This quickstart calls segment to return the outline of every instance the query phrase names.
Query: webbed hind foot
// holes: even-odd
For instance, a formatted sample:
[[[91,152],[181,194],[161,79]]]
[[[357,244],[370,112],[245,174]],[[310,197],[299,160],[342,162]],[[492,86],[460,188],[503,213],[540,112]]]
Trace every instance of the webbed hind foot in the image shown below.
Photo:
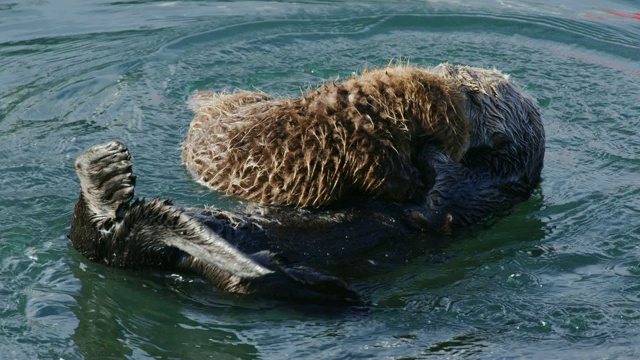
[[[119,142],[115,142],[94,146],[87,150],[78,157],[74,164],[80,182],[82,194],[85,198],[88,207],[94,214],[94,220],[100,220],[114,218],[119,208],[129,203],[134,196],[135,182],[135,177],[132,172],[131,156],[126,146]]]

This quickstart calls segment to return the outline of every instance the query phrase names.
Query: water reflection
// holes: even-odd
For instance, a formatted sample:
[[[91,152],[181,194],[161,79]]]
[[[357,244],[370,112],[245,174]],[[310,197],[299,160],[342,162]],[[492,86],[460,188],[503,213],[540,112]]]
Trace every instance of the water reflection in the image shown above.
[[[175,278],[149,273],[134,274],[117,270],[101,275],[102,271],[101,266],[84,262],[77,260],[69,264],[74,276],[80,281],[80,292],[75,296],[76,304],[72,309],[78,321],[78,325],[71,337],[77,353],[87,359],[100,358],[130,358],[176,356],[186,359],[219,358],[230,357],[253,358],[258,353],[252,343],[238,334],[242,326],[218,321],[209,324],[191,319],[187,312],[201,310],[201,307],[182,297],[171,289],[176,287]],[[207,311],[211,311],[211,317],[215,318],[217,313],[228,311],[228,305],[210,303]],[[177,283],[177,287],[189,292],[190,285]]]

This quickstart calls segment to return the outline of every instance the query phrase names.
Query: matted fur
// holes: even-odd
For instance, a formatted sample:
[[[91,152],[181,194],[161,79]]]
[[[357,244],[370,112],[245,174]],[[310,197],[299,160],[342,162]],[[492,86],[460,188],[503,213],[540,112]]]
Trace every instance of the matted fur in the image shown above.
[[[448,156],[458,161],[467,150],[471,128],[463,105],[464,97],[455,86],[432,72],[410,66],[392,66],[368,72],[340,83],[326,84],[300,98],[271,99],[266,93],[244,91],[232,94],[218,94],[211,92],[198,92],[189,102],[196,112],[183,148],[183,160],[199,182],[215,190],[267,204],[303,207],[322,207],[334,203],[347,193],[358,192],[399,200],[410,199],[422,189],[426,175],[417,170],[416,157],[424,144],[437,145]]]

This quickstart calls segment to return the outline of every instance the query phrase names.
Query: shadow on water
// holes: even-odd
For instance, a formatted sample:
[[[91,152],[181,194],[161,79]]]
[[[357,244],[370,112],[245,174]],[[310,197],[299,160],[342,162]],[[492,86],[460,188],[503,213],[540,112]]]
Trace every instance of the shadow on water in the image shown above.
[[[231,294],[219,292],[201,279],[143,271],[134,272],[111,269],[105,273],[102,266],[87,262],[71,248],[74,258],[68,263],[74,276],[80,283],[80,290],[73,296],[77,303],[71,308],[79,322],[71,336],[73,352],[85,358],[136,358],[141,356],[160,357],[178,354],[185,359],[218,358],[259,358],[259,352],[251,338],[242,334],[248,330],[256,328],[267,329],[272,326],[280,327],[283,322],[302,322],[311,318],[317,321],[331,322],[340,321],[346,318],[366,318],[369,309],[365,307],[339,307],[327,305],[299,304]]]
[[[81,256],[74,251],[75,260],[69,264],[74,276],[80,281],[80,290],[75,297],[77,304],[72,308],[79,323],[71,337],[75,352],[87,359],[102,358],[137,358],[142,356],[161,357],[179,354],[183,358],[195,359],[222,356],[231,357],[254,358],[258,351],[239,334],[245,325],[225,320],[225,313],[230,310],[232,302],[208,303],[208,310],[215,321],[211,324],[189,318],[189,312],[202,310],[199,302],[185,294],[196,293],[197,286],[170,276],[163,277],[156,274],[123,272],[119,270],[103,272],[100,266],[77,259]]]

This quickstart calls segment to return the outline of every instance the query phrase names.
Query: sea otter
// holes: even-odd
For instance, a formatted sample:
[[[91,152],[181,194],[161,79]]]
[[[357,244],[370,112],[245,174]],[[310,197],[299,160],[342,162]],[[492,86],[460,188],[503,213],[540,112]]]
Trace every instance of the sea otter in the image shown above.
[[[318,208],[333,205],[347,194],[360,193],[403,201],[422,196],[428,174],[424,174],[416,160],[424,145],[435,146],[455,161],[459,160],[467,149],[471,127],[463,105],[464,97],[455,84],[432,72],[410,66],[391,66],[380,70],[366,71],[361,75],[339,83],[325,84],[299,98],[273,99],[265,93],[242,91],[233,94],[197,93],[190,101],[196,112],[183,147],[183,160],[199,182],[215,190],[265,204]]]
[[[131,155],[125,145],[116,141],[91,147],[76,158],[75,165],[81,188],[72,219],[69,237],[76,249],[90,260],[110,266],[131,269],[153,269],[199,275],[224,291],[243,294],[257,294],[273,298],[334,304],[359,304],[363,299],[335,274],[337,270],[347,267],[353,270],[360,264],[368,264],[376,249],[395,240],[402,241],[408,236],[422,231],[404,213],[404,207],[396,203],[374,199],[359,206],[335,210],[309,210],[289,208],[272,209],[267,216],[214,209],[181,208],[165,200],[133,200],[136,179],[132,171]]]
[[[385,176],[403,175],[425,188],[423,196],[403,202],[386,200],[385,196],[370,196],[355,205],[326,210],[309,210],[292,207],[274,207],[264,216],[224,211],[179,208],[166,201],[132,201],[135,179],[131,171],[130,155],[124,145],[117,143],[95,146],[79,156],[75,163],[82,189],[74,213],[69,236],[76,248],[89,259],[113,266],[128,268],[154,268],[199,274],[224,290],[240,293],[256,293],[274,297],[333,302],[358,302],[361,298],[331,270],[350,265],[359,256],[386,244],[401,245],[412,234],[427,236],[480,222],[510,209],[515,204],[528,198],[540,181],[544,152],[544,132],[539,110],[534,101],[499,71],[444,64],[425,71],[446,81],[448,90],[459,92],[462,101],[455,109],[463,109],[470,131],[459,150],[454,150],[442,139],[409,144],[411,156],[410,171],[401,166],[388,168]],[[245,108],[272,101],[267,95],[254,92],[239,92],[228,98],[218,97],[219,119],[236,118]],[[214,147],[217,132],[229,135],[233,130],[220,128],[210,131],[205,128],[192,132],[202,136],[197,146],[205,146],[208,138]],[[246,158],[230,157],[229,167],[246,164]],[[283,197],[290,188],[286,188],[283,195],[268,189],[270,182],[262,191]],[[247,118],[254,127],[272,125]],[[427,102],[420,107],[428,108],[432,98],[411,100]],[[322,144],[331,147],[330,141],[343,141],[331,136]],[[232,137],[225,141],[244,143],[246,139]],[[293,205],[314,204],[304,201]],[[286,171],[300,171],[287,166]],[[269,152],[278,148],[265,147]]]

